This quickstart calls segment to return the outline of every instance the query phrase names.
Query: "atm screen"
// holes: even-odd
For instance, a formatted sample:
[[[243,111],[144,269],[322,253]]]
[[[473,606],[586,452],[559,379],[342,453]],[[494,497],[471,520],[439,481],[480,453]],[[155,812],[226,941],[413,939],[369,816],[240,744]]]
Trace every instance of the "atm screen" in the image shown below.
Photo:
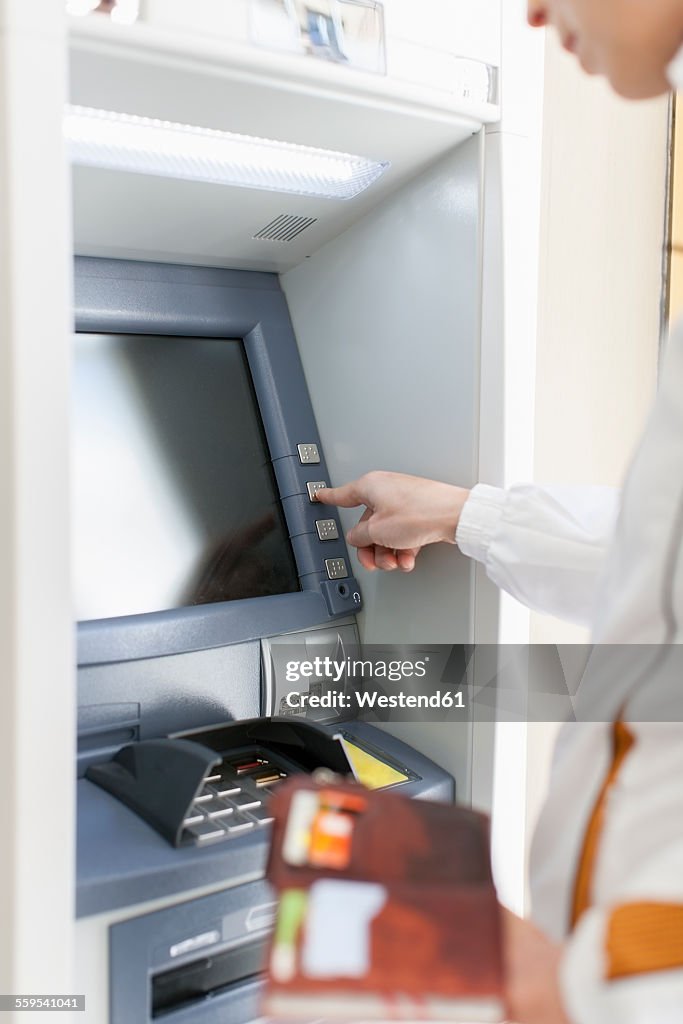
[[[79,621],[137,614],[181,607],[299,591],[297,572],[279,499],[263,428],[242,342],[234,340],[138,335],[78,333],[75,337],[72,426],[73,544],[76,612]]]

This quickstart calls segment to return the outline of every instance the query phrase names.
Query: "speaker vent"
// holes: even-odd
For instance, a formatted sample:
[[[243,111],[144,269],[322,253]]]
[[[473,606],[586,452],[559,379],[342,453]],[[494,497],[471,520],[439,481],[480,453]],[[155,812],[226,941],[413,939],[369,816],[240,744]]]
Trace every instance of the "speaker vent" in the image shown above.
[[[284,242],[290,242],[317,221],[317,218],[281,214],[252,236],[254,239]]]

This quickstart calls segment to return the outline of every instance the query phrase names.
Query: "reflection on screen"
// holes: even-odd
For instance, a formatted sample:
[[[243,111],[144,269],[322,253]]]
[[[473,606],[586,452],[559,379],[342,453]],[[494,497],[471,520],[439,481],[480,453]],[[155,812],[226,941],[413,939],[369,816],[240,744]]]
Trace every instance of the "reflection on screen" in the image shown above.
[[[73,538],[76,609],[79,620],[129,615],[184,606],[297,591],[298,580],[242,343],[234,340],[126,335],[80,334],[75,336],[72,430],[74,507]]]

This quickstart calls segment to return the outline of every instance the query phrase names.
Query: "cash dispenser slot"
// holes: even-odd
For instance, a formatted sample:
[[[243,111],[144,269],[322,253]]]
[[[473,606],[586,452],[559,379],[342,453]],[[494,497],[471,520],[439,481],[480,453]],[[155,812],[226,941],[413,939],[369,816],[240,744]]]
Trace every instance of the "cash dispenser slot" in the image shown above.
[[[110,930],[110,993],[109,1024],[148,1024],[151,1020],[176,1024],[252,1024],[259,1016],[260,975],[267,959],[269,938],[275,906],[272,890],[263,880],[260,879],[113,924]]]
[[[266,956],[267,939],[262,938],[210,955],[205,955],[181,966],[159,972],[151,978],[152,1018],[160,1018],[174,1011],[186,1009],[210,997],[229,992],[239,986],[255,981],[263,969]]]

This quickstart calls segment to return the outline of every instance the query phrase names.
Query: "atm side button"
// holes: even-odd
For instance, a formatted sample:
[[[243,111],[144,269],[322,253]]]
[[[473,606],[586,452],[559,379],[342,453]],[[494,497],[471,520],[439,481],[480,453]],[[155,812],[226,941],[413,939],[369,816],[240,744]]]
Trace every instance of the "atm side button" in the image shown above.
[[[323,520],[316,520],[315,523],[316,528],[320,541],[327,541],[339,539],[339,531],[335,519],[325,519]]]
[[[318,491],[327,487],[326,481],[310,481],[306,484],[309,501],[313,503],[317,502],[317,493]]]
[[[348,578],[349,574],[346,562],[344,558],[334,558],[330,559],[325,559],[325,566],[329,580],[343,579]]]
[[[297,449],[300,462],[302,465],[313,464],[319,464],[321,460],[317,444],[313,443],[302,443],[297,445]]]

